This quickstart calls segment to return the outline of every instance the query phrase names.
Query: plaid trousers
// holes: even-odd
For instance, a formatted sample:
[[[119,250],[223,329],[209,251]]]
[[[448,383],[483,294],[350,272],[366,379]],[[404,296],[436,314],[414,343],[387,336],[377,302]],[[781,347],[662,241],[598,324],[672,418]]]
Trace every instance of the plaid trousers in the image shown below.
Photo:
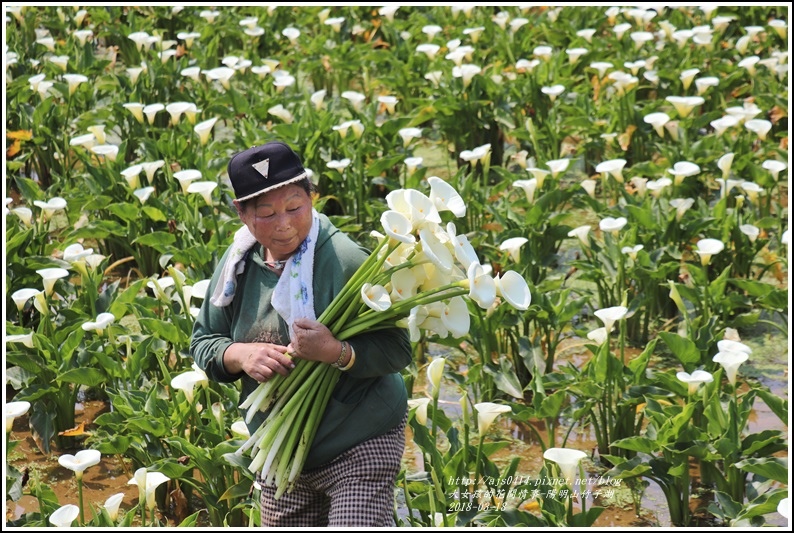
[[[292,491],[286,491],[276,500],[274,486],[266,486],[258,473],[257,480],[261,486],[261,526],[266,527],[394,527],[394,509],[395,485],[405,447],[406,415],[399,425],[383,435],[369,439],[344,452],[332,461],[317,468],[305,470],[300,474]]]

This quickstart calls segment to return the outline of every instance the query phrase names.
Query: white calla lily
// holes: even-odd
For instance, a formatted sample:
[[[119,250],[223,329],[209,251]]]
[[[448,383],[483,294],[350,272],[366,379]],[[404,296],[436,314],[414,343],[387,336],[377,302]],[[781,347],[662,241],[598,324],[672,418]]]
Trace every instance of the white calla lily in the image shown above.
[[[621,229],[627,224],[627,219],[624,217],[604,217],[599,223],[599,227],[602,231],[611,233],[616,236]]]
[[[466,213],[466,205],[459,193],[448,183],[444,180],[436,176],[429,176],[427,181],[431,188],[429,198],[434,204],[438,212],[446,211],[450,211],[457,217],[463,217]]]
[[[495,420],[500,414],[511,413],[513,409],[508,405],[498,404],[491,402],[481,402],[474,405],[474,409],[477,411],[478,429],[479,436],[481,439],[485,436]]]
[[[438,398],[446,359],[442,357],[436,357],[431,361],[426,370],[428,385],[431,393],[434,399]]]
[[[612,332],[614,323],[625,318],[628,310],[625,306],[612,306],[614,307],[603,308],[595,311],[594,315],[602,321],[607,332]]]
[[[717,342],[717,347],[720,352],[738,352],[747,353],[748,355],[752,353],[752,349],[748,346],[742,342],[728,339],[723,339]]]
[[[695,204],[695,200],[691,198],[678,198],[670,200],[669,205],[676,209],[676,220],[679,222],[686,212],[688,210]]]
[[[362,300],[369,308],[379,312],[385,311],[390,308],[392,303],[388,292],[384,286],[380,285],[373,285],[370,283],[364,283],[361,288],[361,294]]]
[[[614,179],[620,183],[624,182],[623,174],[622,172],[627,162],[625,159],[614,159],[599,163],[595,168],[596,172],[602,173],[604,175],[611,175]]]
[[[139,498],[145,501],[147,510],[153,510],[155,506],[155,490],[163,483],[170,481],[170,478],[160,472],[148,472],[147,467],[142,467],[135,471],[133,479],[129,480],[127,484],[137,485],[139,490]]]
[[[499,246],[499,250],[507,252],[513,261],[517,263],[520,261],[520,250],[522,246],[528,242],[528,239],[524,237],[515,237],[504,240]]]
[[[117,493],[107,498],[103,506],[111,520],[111,521],[115,521],[117,518],[119,513],[120,505],[125,495],[124,493]]]
[[[380,221],[384,232],[391,238],[406,244],[412,244],[417,241],[412,232],[413,228],[409,219],[404,215],[398,211],[392,210],[388,210],[381,213]]]
[[[172,388],[183,391],[189,403],[193,402],[195,386],[207,386],[209,383],[206,373],[194,364],[192,370],[184,372],[173,377],[170,384]]]
[[[603,344],[609,337],[606,327],[599,327],[587,333],[587,338],[592,341],[599,345]]]
[[[71,527],[73,523],[78,517],[81,509],[75,504],[65,504],[54,511],[49,517],[49,521],[53,526],[61,528],[62,527]]]
[[[494,278],[497,296],[503,298],[514,308],[522,311],[528,309],[531,303],[531,293],[528,285],[523,276],[512,270],[508,270]]]
[[[416,306],[411,309],[408,316],[405,321],[405,326],[408,329],[411,342],[418,342],[421,338],[421,326],[429,314],[425,306],[421,305],[420,306]]]
[[[591,230],[590,225],[584,225],[573,229],[569,231],[567,235],[570,237],[576,237],[580,242],[584,246],[589,246],[589,242],[588,237]]]
[[[644,116],[643,119],[644,122],[651,125],[660,137],[664,137],[664,127],[670,120],[670,116],[663,112],[655,112]]]
[[[570,162],[570,159],[564,158],[565,159],[551,160],[546,162],[546,164],[549,168],[552,174],[552,178],[556,178],[560,174],[565,172],[569,166]]]
[[[14,343],[18,342],[29,348],[34,348],[35,346],[33,339],[33,332],[31,331],[26,334],[5,335],[5,343]]]
[[[739,366],[749,359],[749,354],[742,351],[720,351],[711,359],[715,362],[721,365],[725,372],[730,384],[735,387],[736,385],[736,379]]]
[[[443,323],[452,337],[457,338],[461,338],[469,333],[471,316],[466,302],[462,296],[457,296],[450,299],[444,307],[440,317]]]
[[[496,284],[493,278],[488,274],[480,263],[471,263],[468,268],[467,275],[470,290],[469,297],[479,305],[483,309],[488,309],[494,302],[496,298]]]
[[[404,300],[415,295],[418,285],[418,281],[414,269],[403,268],[393,273],[390,279],[391,290],[388,294],[392,301]]]
[[[244,420],[238,420],[231,424],[230,429],[234,434],[244,438],[250,438],[250,432]]]
[[[697,164],[687,161],[679,161],[674,164],[673,168],[668,169],[668,173],[674,175],[674,182],[677,186],[682,182],[684,178],[698,174],[701,170]]]
[[[479,263],[479,259],[477,255],[476,251],[469,241],[467,236],[463,234],[454,235],[453,233],[452,241],[455,257],[464,270],[468,270],[469,266],[473,263]]]
[[[760,140],[765,140],[768,133],[771,129],[772,125],[771,121],[764,119],[753,119],[746,121],[744,125],[747,130],[755,133]]]
[[[201,195],[204,200],[206,205],[211,206],[213,205],[212,192],[218,185],[216,181],[194,181],[189,184],[187,188],[187,193],[193,193]]]
[[[69,271],[62,268],[52,267],[54,268],[47,268],[36,270],[36,271],[42,278],[45,295],[49,297],[53,292],[55,283],[59,279],[69,277]]]
[[[719,253],[724,250],[725,246],[720,240],[709,238],[699,240],[696,244],[697,248],[694,252],[700,255],[702,265],[705,266],[709,264],[712,256]]]
[[[427,407],[430,402],[430,398],[418,398],[416,399],[410,399],[407,401],[409,410],[415,410],[415,416],[417,420],[421,425],[425,425],[427,421]]]
[[[424,226],[419,232],[419,239],[421,243],[423,253],[437,268],[446,273],[450,273],[454,262],[453,254],[446,245],[439,237],[435,228]]]
[[[525,192],[526,198],[528,203],[532,204],[534,201],[534,195],[537,188],[537,178],[530,178],[532,179],[520,180],[516,180],[511,184],[515,187],[521,188]]]
[[[696,370],[690,374],[682,371],[677,373],[676,376],[679,380],[687,384],[688,388],[688,392],[690,395],[695,393],[700,385],[700,384],[714,381],[713,380],[713,375],[707,371],[701,370]]]
[[[113,313],[103,312],[98,315],[95,321],[88,321],[82,324],[82,329],[85,331],[96,331],[100,334],[110,325],[115,322],[115,317]]]
[[[58,459],[59,464],[65,468],[73,471],[78,479],[82,478],[84,471],[90,467],[99,464],[101,457],[101,451],[90,449],[78,451],[75,455],[67,454],[61,455]]]
[[[13,401],[5,404],[4,410],[5,414],[6,432],[7,434],[11,432],[13,428],[13,424],[16,418],[19,418],[27,413],[31,406],[30,402],[26,401]]]
[[[689,116],[694,109],[696,107],[705,103],[705,99],[700,96],[689,96],[685,97],[673,96],[666,97],[666,101],[672,104],[681,118],[685,118]]]
[[[567,485],[572,487],[578,479],[578,470],[581,460],[585,458],[587,454],[579,450],[555,447],[556,448],[548,448],[543,454],[543,458],[549,461],[556,463],[560,470],[561,476]]]
[[[24,288],[16,291],[11,295],[12,299],[16,305],[20,313],[23,309],[28,300],[40,293],[42,291],[32,288]]]

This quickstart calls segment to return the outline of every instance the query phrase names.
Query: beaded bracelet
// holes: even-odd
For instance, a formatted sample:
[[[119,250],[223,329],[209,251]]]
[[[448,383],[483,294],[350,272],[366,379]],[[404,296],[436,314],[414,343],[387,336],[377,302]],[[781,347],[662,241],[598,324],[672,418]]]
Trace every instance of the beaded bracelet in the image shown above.
[[[350,352],[350,359],[348,363],[345,367],[340,367],[339,370],[344,371],[348,371],[354,365],[356,357],[356,353],[353,347],[349,342],[348,345]]]
[[[336,368],[341,368],[347,353],[347,345],[345,341],[341,341],[341,350],[339,358],[331,365]]]

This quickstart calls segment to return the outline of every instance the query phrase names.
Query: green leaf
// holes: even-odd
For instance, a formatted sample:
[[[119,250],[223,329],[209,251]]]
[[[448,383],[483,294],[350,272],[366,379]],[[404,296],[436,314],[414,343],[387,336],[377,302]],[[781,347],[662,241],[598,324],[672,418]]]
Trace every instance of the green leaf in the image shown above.
[[[106,438],[92,444],[92,449],[96,449],[105,455],[121,455],[127,452],[134,440],[132,437],[120,435],[116,433],[108,435]]]
[[[188,528],[195,528],[197,525],[199,516],[206,511],[204,510],[200,510],[186,517],[177,527],[183,528],[187,527]]]
[[[59,380],[69,383],[73,383],[90,387],[95,387],[105,382],[107,377],[104,371],[96,368],[76,368],[67,371],[58,376]]]
[[[747,520],[751,518],[777,512],[777,508],[780,501],[784,498],[788,497],[789,493],[788,488],[782,488],[762,495],[744,506],[743,510],[737,515],[735,520],[730,524],[732,525],[741,520]]]
[[[128,425],[135,430],[138,430],[150,434],[155,437],[159,438],[164,436],[169,433],[170,427],[165,424],[163,420],[140,417],[136,417],[128,420]]]
[[[659,443],[652,439],[645,437],[637,436],[617,440],[612,442],[612,445],[619,448],[650,454],[654,454],[658,452],[660,448]]]
[[[140,209],[132,203],[118,203],[107,206],[109,212],[129,223],[137,221],[140,217]]]
[[[142,210],[150,220],[157,222],[163,222],[167,221],[167,217],[166,217],[161,210],[151,206],[143,206]]]
[[[20,176],[17,176],[13,179],[20,192],[21,197],[25,199],[28,204],[32,205],[34,201],[41,200],[41,201],[45,200],[45,196],[38,183],[32,179]]]
[[[586,527],[591,527],[601,514],[605,511],[605,507],[599,507],[595,506],[588,509],[583,513],[574,514],[569,522],[568,526],[573,527],[585,528]]]
[[[751,296],[756,297],[761,297],[766,295],[773,291],[772,286],[767,283],[749,279],[733,278],[729,280],[729,283],[746,292]]]
[[[177,326],[171,323],[159,319],[142,317],[138,319],[143,332],[149,334],[173,344],[179,344],[183,341],[181,332]]]
[[[757,389],[757,394],[779,419],[788,425],[788,401],[785,399],[774,394],[767,389]]]
[[[166,252],[165,248],[161,249],[163,246],[172,244],[177,241],[175,235],[162,231],[155,231],[141,236],[133,240],[133,244],[138,244],[146,246],[151,246],[159,251]]]
[[[496,386],[502,391],[516,398],[522,399],[523,395],[522,388],[511,361],[507,358],[501,358],[500,365],[497,370],[493,365],[487,364],[484,367],[484,372],[492,377]]]
[[[734,466],[748,472],[764,476],[765,478],[772,479],[781,483],[788,483],[788,466],[787,459],[776,457],[768,457],[766,458],[749,458],[735,463]]]
[[[243,499],[247,497],[250,491],[253,482],[249,479],[243,479],[242,481],[230,487],[220,496],[219,501]]]
[[[693,365],[700,363],[701,356],[700,352],[694,342],[688,338],[683,337],[675,333],[662,331],[658,334],[662,338],[673,353],[684,366]]]

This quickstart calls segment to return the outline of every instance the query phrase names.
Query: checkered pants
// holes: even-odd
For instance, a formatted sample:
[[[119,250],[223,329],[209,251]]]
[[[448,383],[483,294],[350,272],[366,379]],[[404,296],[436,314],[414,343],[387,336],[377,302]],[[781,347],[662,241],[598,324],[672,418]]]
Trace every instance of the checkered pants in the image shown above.
[[[396,478],[400,469],[405,446],[406,416],[399,425],[385,434],[365,441],[344,452],[331,462],[317,468],[305,470],[301,473],[293,490],[282,494],[279,499],[275,499],[275,486],[265,486],[259,474],[256,479],[262,487],[261,498],[261,525],[265,527],[394,527],[394,503]]]

